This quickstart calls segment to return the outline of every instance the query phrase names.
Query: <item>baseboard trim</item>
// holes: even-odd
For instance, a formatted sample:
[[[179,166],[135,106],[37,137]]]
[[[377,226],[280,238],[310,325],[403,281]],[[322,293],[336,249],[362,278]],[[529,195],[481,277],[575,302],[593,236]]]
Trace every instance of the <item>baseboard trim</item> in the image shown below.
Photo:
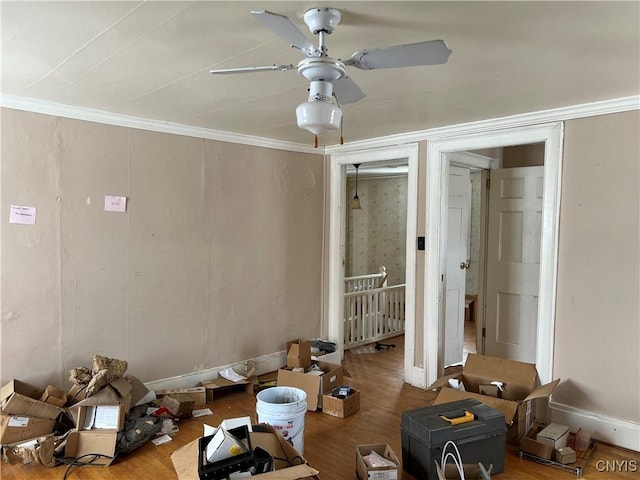
[[[629,449],[635,451],[640,451],[640,424],[625,420],[618,419],[598,414],[555,402],[550,403],[552,421],[558,423],[569,426],[572,431],[576,431],[580,427],[591,433],[592,437],[600,441],[620,447]]]
[[[249,368],[255,368],[255,375],[261,375],[278,370],[286,365],[286,358],[285,351],[280,351],[269,354],[225,365],[173,377],[147,382],[144,385],[150,390],[159,390],[185,388],[189,388],[198,386],[203,382],[209,381],[218,377],[218,373],[230,367],[240,373],[244,370],[245,362]]]

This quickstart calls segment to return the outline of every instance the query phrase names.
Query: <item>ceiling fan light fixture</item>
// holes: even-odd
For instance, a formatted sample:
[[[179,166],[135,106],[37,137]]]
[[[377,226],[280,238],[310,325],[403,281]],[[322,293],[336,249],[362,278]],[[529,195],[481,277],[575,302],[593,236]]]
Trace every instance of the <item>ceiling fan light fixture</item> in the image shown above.
[[[323,81],[313,81],[310,86],[310,94],[307,102],[300,104],[296,109],[296,113],[297,123],[299,127],[307,130],[317,136],[321,135],[331,130],[336,130],[340,128],[342,117],[342,112],[338,105],[333,102],[332,93],[332,83]]]
[[[342,111],[338,106],[332,103],[317,100],[305,102],[299,105],[296,110],[297,123],[299,127],[305,129],[318,136],[319,136],[331,130],[335,130],[339,129],[342,117]]]

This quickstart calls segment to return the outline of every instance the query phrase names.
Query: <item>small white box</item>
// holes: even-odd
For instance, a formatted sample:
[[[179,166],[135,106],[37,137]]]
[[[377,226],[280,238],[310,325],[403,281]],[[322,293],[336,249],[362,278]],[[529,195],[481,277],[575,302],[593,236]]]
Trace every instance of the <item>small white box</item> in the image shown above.
[[[566,447],[569,434],[569,427],[561,424],[553,423],[547,426],[536,435],[536,440],[541,443],[547,445],[553,449],[560,449]]]

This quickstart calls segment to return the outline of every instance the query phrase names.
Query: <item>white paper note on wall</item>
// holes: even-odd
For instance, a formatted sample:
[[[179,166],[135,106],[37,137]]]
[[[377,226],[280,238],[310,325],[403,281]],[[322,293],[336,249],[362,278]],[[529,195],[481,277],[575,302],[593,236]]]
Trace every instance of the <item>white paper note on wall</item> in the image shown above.
[[[126,209],[126,197],[120,196],[105,196],[105,205],[104,207],[105,211],[125,213]]]
[[[23,206],[11,204],[10,207],[9,223],[18,224],[28,224],[32,225],[36,223],[36,208],[34,207]]]

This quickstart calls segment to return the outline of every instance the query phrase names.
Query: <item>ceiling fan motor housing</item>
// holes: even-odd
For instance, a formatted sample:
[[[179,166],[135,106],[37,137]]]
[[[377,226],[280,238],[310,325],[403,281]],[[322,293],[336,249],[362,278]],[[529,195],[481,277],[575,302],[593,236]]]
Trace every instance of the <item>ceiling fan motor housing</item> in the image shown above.
[[[334,31],[341,19],[340,12],[336,9],[324,7],[308,9],[303,15],[303,19],[311,32],[315,35],[320,32],[324,32],[330,34]]]
[[[309,81],[334,81],[344,77],[346,72],[344,63],[333,58],[324,56],[325,57],[314,57],[303,59],[299,64],[298,73]]]

